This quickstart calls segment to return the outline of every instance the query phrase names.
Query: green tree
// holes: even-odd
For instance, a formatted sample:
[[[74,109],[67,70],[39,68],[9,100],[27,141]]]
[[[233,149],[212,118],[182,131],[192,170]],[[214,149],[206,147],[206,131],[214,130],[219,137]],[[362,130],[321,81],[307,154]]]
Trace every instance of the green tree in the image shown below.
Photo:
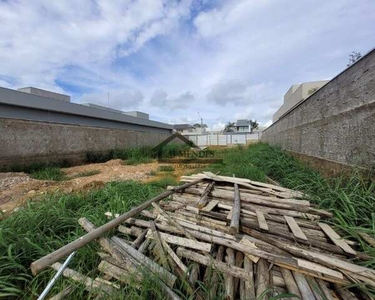
[[[224,132],[234,132],[235,123],[233,122],[229,122],[225,125]]]
[[[254,130],[259,128],[259,125],[257,121],[256,120],[252,121],[254,120],[250,120],[250,133],[253,133]]]
[[[360,52],[352,51],[350,55],[349,56],[349,61],[347,65],[347,67],[350,67],[352,65],[362,57],[362,56]]]

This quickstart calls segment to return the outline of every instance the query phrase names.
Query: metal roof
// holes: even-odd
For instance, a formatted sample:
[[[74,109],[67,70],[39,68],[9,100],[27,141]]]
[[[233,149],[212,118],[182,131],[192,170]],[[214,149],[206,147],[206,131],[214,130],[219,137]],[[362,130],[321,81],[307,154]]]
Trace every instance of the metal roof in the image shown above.
[[[174,126],[173,124],[173,128],[177,130],[182,130],[192,128],[193,128],[195,127],[189,124],[175,124]]]
[[[241,120],[237,120],[236,125],[237,126],[248,126],[250,124],[249,120],[243,119],[239,119]]]

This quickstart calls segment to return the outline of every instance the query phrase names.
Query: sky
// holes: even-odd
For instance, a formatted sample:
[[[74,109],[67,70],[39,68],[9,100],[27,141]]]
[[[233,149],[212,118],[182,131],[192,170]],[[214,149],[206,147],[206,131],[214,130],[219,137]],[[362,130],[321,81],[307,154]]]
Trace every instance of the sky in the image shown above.
[[[365,54],[375,46],[375,0],[369,0],[303,0],[214,0],[129,0],[119,1],[97,0],[56,1],[44,0],[0,0],[0,86],[14,89],[27,86],[32,86],[70,95],[73,102],[79,103],[90,102],[126,111],[139,110],[150,114],[151,119],[169,123],[200,123],[200,116],[212,131],[220,129],[225,123],[239,119],[254,119],[264,126],[270,125],[273,114],[283,102],[283,96],[292,84],[310,81],[330,79],[345,69],[351,52],[356,51]]]

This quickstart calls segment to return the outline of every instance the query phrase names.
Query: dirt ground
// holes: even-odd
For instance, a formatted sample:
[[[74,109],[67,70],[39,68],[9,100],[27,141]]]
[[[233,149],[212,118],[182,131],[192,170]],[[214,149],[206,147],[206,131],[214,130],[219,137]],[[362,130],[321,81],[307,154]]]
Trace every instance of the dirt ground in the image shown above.
[[[131,180],[144,181],[152,178],[151,171],[157,172],[159,164],[156,162],[134,166],[132,165],[124,165],[122,160],[117,159],[103,163],[91,164],[61,169],[68,179],[61,181],[52,181],[38,180],[31,178],[28,174],[22,173],[0,173],[0,211],[6,215],[24,204],[27,200],[36,199],[40,196],[48,192],[60,191],[66,193],[77,191],[84,191],[104,186],[104,184],[110,181],[118,181]],[[83,174],[89,174],[97,172],[99,173],[89,176],[79,177]]]

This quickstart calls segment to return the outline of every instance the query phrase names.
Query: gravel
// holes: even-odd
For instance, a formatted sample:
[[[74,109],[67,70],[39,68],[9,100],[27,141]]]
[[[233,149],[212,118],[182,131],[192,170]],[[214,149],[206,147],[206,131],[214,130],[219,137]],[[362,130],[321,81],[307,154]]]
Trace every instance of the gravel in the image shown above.
[[[19,173],[12,172],[8,172],[6,173],[0,173],[0,191],[3,191],[8,189],[15,185],[17,185],[21,183],[30,181],[35,180],[26,174],[21,172]]]

